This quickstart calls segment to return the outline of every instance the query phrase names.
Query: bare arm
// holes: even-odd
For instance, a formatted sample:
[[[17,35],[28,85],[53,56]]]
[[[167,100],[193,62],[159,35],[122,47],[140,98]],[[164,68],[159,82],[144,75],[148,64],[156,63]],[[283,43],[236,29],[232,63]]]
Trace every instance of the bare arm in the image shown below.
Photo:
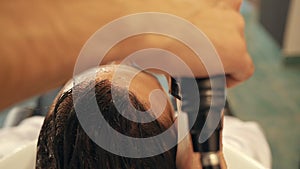
[[[124,1],[120,0],[102,1],[74,1],[70,2],[62,1],[43,1],[33,0],[25,2],[13,0],[15,1],[2,1],[0,7],[0,21],[1,25],[0,32],[0,109],[2,109],[26,98],[46,91],[61,85],[69,79],[72,75],[74,65],[79,52],[86,40],[99,28],[112,20],[128,14],[137,12],[154,11],[171,13],[187,19],[202,29],[212,41],[216,47],[220,55],[226,71],[228,75],[228,85],[232,86],[248,78],[253,73],[253,68],[251,60],[248,55],[243,34],[243,20],[239,14],[238,9],[240,4],[239,0],[234,1],[224,0],[221,2],[217,1],[199,0],[191,0],[182,2],[177,0],[169,1],[154,0],[150,1]],[[190,51],[186,50],[182,44],[158,37],[135,37],[128,40],[128,42],[117,46],[109,55],[107,62],[125,57],[130,53],[141,48],[148,47],[153,47],[164,48],[180,55],[180,53],[189,56],[193,55]],[[200,65],[192,59],[186,57],[186,60],[191,67],[197,67],[197,76],[206,76],[205,71],[198,71]],[[139,46],[127,44],[138,42]]]

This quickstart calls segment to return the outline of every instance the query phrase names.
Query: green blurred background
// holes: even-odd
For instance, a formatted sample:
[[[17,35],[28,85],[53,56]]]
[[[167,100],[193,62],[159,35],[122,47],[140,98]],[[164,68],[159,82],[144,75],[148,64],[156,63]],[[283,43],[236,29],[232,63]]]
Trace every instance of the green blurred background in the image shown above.
[[[245,18],[246,22],[246,37],[248,45],[248,49],[251,55],[255,65],[255,73],[253,77],[246,82],[228,91],[229,99],[232,109],[238,117],[244,120],[253,120],[258,122],[262,127],[270,144],[273,160],[273,169],[299,169],[300,153],[300,66],[299,58],[294,58],[290,60],[285,59],[281,51],[279,44],[275,41],[273,36],[263,27],[259,21],[260,13],[258,1],[245,1],[242,7],[241,11]]]

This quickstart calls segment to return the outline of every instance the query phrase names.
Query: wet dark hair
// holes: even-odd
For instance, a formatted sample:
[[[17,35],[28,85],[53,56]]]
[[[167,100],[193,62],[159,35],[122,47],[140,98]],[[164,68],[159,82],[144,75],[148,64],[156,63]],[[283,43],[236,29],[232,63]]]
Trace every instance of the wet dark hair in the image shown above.
[[[129,158],[113,154],[103,149],[92,141],[82,128],[78,120],[73,105],[80,104],[84,111],[88,112],[91,117],[87,118],[93,122],[93,116],[97,116],[97,112],[91,109],[89,105],[92,98],[96,95],[98,106],[104,118],[114,129],[123,134],[133,137],[142,138],[151,137],[159,134],[166,130],[173,122],[172,118],[161,122],[157,119],[148,123],[138,123],[128,120],[119,113],[112,100],[111,89],[111,82],[108,80],[101,80],[95,84],[95,90],[87,91],[86,84],[79,87],[83,93],[77,100],[73,101],[72,96],[72,90],[63,93],[57,100],[53,109],[49,113],[45,120],[40,133],[38,143],[36,165],[37,169],[98,169],[174,169],[176,168],[176,147],[166,151],[163,153],[155,156],[144,158]],[[139,111],[147,111],[147,105],[139,101],[135,95],[129,92],[129,98],[132,105]],[[139,116],[136,110],[132,110],[128,105],[122,103],[122,113],[126,113],[132,116]],[[124,89],[120,87],[117,92],[119,100],[126,99],[124,93]],[[164,147],[164,142],[163,140],[155,144]],[[99,124],[99,134],[101,134],[101,124]],[[152,113],[147,113],[150,117]],[[177,139],[175,135],[173,139]]]

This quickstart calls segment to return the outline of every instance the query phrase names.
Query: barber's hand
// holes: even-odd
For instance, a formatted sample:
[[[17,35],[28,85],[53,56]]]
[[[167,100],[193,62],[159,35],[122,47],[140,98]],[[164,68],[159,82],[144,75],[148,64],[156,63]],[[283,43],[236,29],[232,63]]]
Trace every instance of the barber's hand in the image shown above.
[[[243,18],[239,11],[242,0],[214,0],[210,1],[204,0],[200,0],[201,3],[200,6],[204,6],[199,11],[191,20],[194,24],[198,26],[202,31],[204,31],[209,38],[213,43],[219,54],[223,64],[227,78],[227,86],[231,87],[247,79],[252,75],[254,71],[254,67],[251,59],[247,50],[244,32],[245,23]]]
[[[106,24],[113,20],[126,15],[141,12],[161,12],[173,14],[186,19],[194,24],[204,32],[214,44],[220,56],[224,66],[226,75],[228,75],[227,82],[228,87],[233,86],[249,78],[253,73],[253,65],[246,48],[246,43],[244,37],[244,22],[239,12],[240,0],[170,0],[166,1],[160,0],[132,0],[128,1],[120,0],[101,1],[97,0],[83,1],[75,0],[71,2],[63,1],[49,1],[41,3],[37,0],[31,0],[25,3],[22,1],[1,1],[0,8],[2,12],[0,16],[0,22],[3,23],[0,28],[0,61],[0,81],[7,82],[2,84],[0,92],[1,96],[6,99],[0,101],[0,110],[23,99],[36,95],[61,85],[65,82],[72,76],[74,65],[81,48],[89,37],[97,30]],[[135,36],[127,40],[134,43],[121,43],[114,48],[106,59],[106,64],[118,59],[122,59],[132,52],[144,48],[155,47],[168,50],[180,56],[192,69],[195,74],[199,77],[203,77],[207,76],[205,69],[194,53],[181,43],[166,37],[140,36]],[[18,89],[18,96],[11,95],[10,91],[14,91]]]
[[[242,0],[188,0],[183,2],[175,0],[160,4],[158,12],[167,12],[184,18],[196,26],[206,34],[215,47],[219,55],[224,67],[225,73],[227,76],[227,86],[231,87],[244,81],[252,75],[254,71],[254,67],[247,50],[244,34],[244,28],[245,24],[242,16],[239,11]],[[164,49],[172,52],[181,57],[192,70],[195,75],[199,77],[206,77],[207,73],[203,65],[198,58],[193,52],[180,42],[162,36],[146,35],[129,38],[118,44],[109,54],[108,58],[112,58],[116,59],[116,55],[121,59],[140,49],[152,47]],[[154,6],[159,3],[156,1],[148,4],[138,4],[141,2],[133,1],[125,7],[132,13],[150,11],[158,11]],[[160,60],[160,62],[168,63],[170,61],[164,61]]]

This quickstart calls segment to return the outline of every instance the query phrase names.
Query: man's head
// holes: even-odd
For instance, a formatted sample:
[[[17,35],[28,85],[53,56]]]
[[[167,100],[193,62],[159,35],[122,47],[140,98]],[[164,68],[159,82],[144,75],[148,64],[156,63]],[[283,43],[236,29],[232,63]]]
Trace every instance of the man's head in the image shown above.
[[[39,137],[36,168],[108,168],[114,169],[119,168],[149,168],[176,169],[176,146],[169,150],[166,149],[164,153],[155,156],[144,158],[130,158],[119,156],[105,150],[94,143],[84,131],[77,118],[74,106],[80,104],[80,107],[89,115],[88,119],[93,124],[98,111],[93,110],[90,105],[90,100],[96,96],[98,106],[104,118],[109,124],[113,128],[120,133],[131,137],[140,138],[145,138],[155,136],[167,130],[174,123],[173,108],[168,100],[162,112],[158,118],[156,112],[151,111],[150,106],[160,106],[162,97],[152,98],[153,102],[150,103],[148,98],[151,92],[156,89],[162,90],[161,86],[154,76],[144,72],[139,73],[132,79],[129,87],[129,99],[132,106],[122,103],[119,111],[115,106],[112,97],[112,82],[113,76],[118,67],[115,65],[105,66],[105,72],[100,71],[97,75],[94,83],[90,80],[84,80],[76,86],[74,86],[77,90],[81,90],[82,94],[75,100],[72,98],[71,89],[65,88],[58,96],[45,120]],[[138,123],[127,119],[119,113],[134,117],[143,116],[154,116],[156,120],[146,123]],[[116,95],[119,101],[125,101],[128,97],[124,95],[128,89],[123,86],[120,79],[120,83],[116,83]],[[94,131],[102,137],[107,137],[101,123]],[[127,68],[117,72],[123,74],[126,79],[126,71],[131,71],[129,67]],[[158,146],[165,147],[164,140],[154,143]],[[95,90],[90,90],[89,85],[95,85]],[[140,151],[147,151],[147,145],[141,149]],[[177,138],[174,130],[173,140]],[[141,115],[139,111],[146,112]],[[113,145],[114,140],[110,140]]]

